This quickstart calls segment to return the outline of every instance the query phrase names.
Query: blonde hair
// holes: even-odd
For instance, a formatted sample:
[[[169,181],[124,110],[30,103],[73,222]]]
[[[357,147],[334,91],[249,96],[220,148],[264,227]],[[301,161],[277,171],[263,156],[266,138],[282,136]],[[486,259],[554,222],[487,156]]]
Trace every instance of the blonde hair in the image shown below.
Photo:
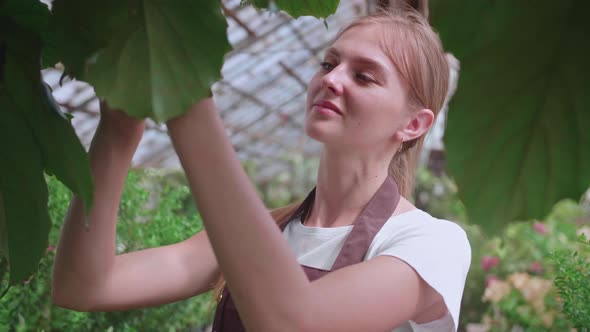
[[[408,107],[410,112],[422,109],[430,109],[436,117],[442,107],[447,93],[449,81],[449,67],[439,37],[432,29],[427,20],[427,6],[421,6],[424,16],[408,5],[391,5],[387,8],[378,10],[376,13],[361,17],[352,21],[339,31],[337,38],[346,31],[357,26],[368,24],[377,24],[383,27],[383,37],[382,46],[408,87]],[[389,165],[389,173],[395,180],[402,196],[408,197],[412,195],[415,173],[425,134],[416,139],[403,143],[399,153],[395,154]],[[301,202],[297,202],[270,212],[275,221],[280,225],[293,214]],[[214,298],[219,299],[225,283],[222,276],[216,284]]]

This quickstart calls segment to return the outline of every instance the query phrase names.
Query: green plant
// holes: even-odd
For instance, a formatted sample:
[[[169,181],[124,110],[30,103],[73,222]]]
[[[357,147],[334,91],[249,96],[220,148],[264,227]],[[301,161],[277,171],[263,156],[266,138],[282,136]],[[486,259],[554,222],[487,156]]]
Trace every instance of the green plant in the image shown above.
[[[544,222],[536,221],[521,222],[508,225],[500,236],[495,236],[482,244],[487,249],[479,264],[472,266],[471,273],[483,271],[487,275],[482,300],[488,306],[483,321],[490,331],[509,331],[513,328],[520,328],[526,331],[567,331],[573,327],[582,327],[571,317],[583,318],[589,305],[590,286],[587,282],[588,278],[588,262],[573,252],[580,253],[581,257],[587,257],[590,252],[585,248],[581,248],[576,241],[577,233],[584,229],[578,222],[585,220],[585,213],[580,204],[567,200],[556,205],[552,212]]]
[[[556,274],[554,282],[560,296],[564,312],[574,327],[578,329],[578,332],[590,332],[590,243],[583,234],[579,237],[580,248],[577,250],[568,250],[557,252],[552,255],[556,270]]]
[[[457,186],[451,178],[445,174],[438,176],[429,171],[426,167],[419,167],[416,173],[415,188],[414,190],[415,206],[428,212],[432,215],[438,218],[450,220],[457,222],[466,223],[467,217],[465,207],[459,198]]]
[[[174,1],[140,0],[136,1],[56,0],[51,2],[52,10],[37,0],[0,0],[0,107],[2,114],[0,121],[0,242],[0,255],[6,258],[9,267],[3,273],[10,273],[10,284],[17,284],[34,272],[45,248],[51,224],[47,209],[47,189],[43,173],[52,174],[84,199],[86,211],[91,208],[93,191],[91,173],[86,154],[70,124],[68,116],[62,113],[46,84],[41,80],[40,69],[61,63],[70,77],[85,80],[93,85],[99,96],[108,100],[110,105],[137,117],[148,117],[163,121],[186,112],[191,104],[208,95],[210,86],[219,78],[224,54],[231,49],[226,36],[227,23],[221,13],[220,2],[183,0]],[[310,2],[280,0],[273,3],[295,16],[312,14],[325,17],[337,10],[338,0],[325,0]],[[274,7],[267,1],[251,1],[259,7]]]
[[[0,196],[0,251],[7,257],[13,285],[31,274],[43,253],[51,221],[46,210],[47,192],[43,177],[44,170],[53,174],[84,198],[87,210],[91,204],[92,185],[88,163],[65,115],[61,114],[39,74],[40,69],[61,62],[70,76],[87,80],[114,106],[137,116],[151,116],[161,121],[182,112],[190,103],[207,94],[210,85],[218,76],[223,54],[228,48],[223,20],[218,6],[209,1],[160,2],[153,0],[124,1],[54,0],[52,13],[36,0],[5,0],[0,3],[0,107],[3,111],[0,123]],[[588,69],[589,48],[586,41],[588,3],[580,0],[538,1],[533,4],[508,0],[490,1],[430,0],[432,21],[446,48],[461,61],[459,87],[451,103],[445,142],[450,170],[460,189],[459,193],[474,223],[495,231],[514,219],[543,218],[555,202],[563,198],[577,198],[590,183],[590,151],[590,134],[584,127],[590,120],[587,93],[590,77],[578,74]],[[336,10],[339,1],[250,0],[257,7],[285,9],[295,17],[309,14],[326,17]],[[167,63],[162,50],[170,50],[174,63]],[[565,154],[563,146],[571,147]]]
[[[40,58],[44,44],[43,35],[48,17],[47,7],[37,1],[23,1],[7,0],[0,2],[0,107],[2,118],[0,122],[0,224],[0,255],[5,256],[9,265],[11,284],[19,283],[33,272],[44,252],[51,223],[47,209],[48,192],[43,173],[53,174],[84,200],[86,211],[90,208],[92,200],[92,178],[86,154],[67,118],[53,99],[48,87],[41,81]]]
[[[544,219],[556,202],[566,198],[577,200],[590,184],[590,133],[587,128],[590,121],[589,76],[578,74],[590,70],[590,48],[586,41],[590,23],[583,14],[590,9],[588,1],[576,0],[523,2],[507,0],[430,0],[432,24],[438,29],[445,48],[461,62],[457,91],[450,102],[445,135],[445,145],[449,171],[458,185],[461,199],[466,206],[470,222],[481,225],[488,233],[502,230],[501,226],[516,220]]]
[[[252,181],[256,183],[256,188],[266,207],[270,209],[278,208],[299,200],[303,200],[314,186],[317,173],[318,159],[306,159],[300,154],[288,152],[279,157],[284,167],[283,171],[278,172],[271,177],[257,181],[257,166],[251,161],[245,161],[243,165],[248,175]]]
[[[460,326],[464,328],[467,324],[480,321],[483,314],[488,309],[489,305],[481,300],[484,291],[486,286],[486,280],[488,273],[480,268],[480,260],[490,251],[487,246],[488,238],[482,231],[478,225],[471,225],[467,223],[460,224],[466,232],[471,246],[472,256],[471,265],[464,288],[461,305]]]
[[[84,313],[68,310],[52,305],[50,297],[50,279],[57,240],[70,198],[70,191],[54,178],[48,178],[49,198],[48,208],[51,218],[56,221],[52,227],[45,253],[39,264],[37,273],[23,283],[13,286],[0,301],[0,331],[163,331],[187,331],[206,326],[211,319],[212,309],[211,294],[205,294],[182,301],[157,307],[119,312],[106,312]],[[117,229],[118,234],[117,241],[119,253],[178,242],[187,238],[202,229],[200,217],[196,214],[187,215],[185,203],[190,196],[188,188],[182,185],[164,185],[161,178],[136,172],[130,172],[120,205],[120,213]],[[3,287],[9,286],[6,277],[2,282]],[[6,267],[6,259],[0,265]]]
[[[506,332],[515,327],[522,328],[526,331],[569,331],[570,327],[581,327],[588,322],[576,323],[576,319],[589,317],[590,303],[588,296],[588,259],[590,252],[587,246],[576,244],[577,234],[590,233],[590,213],[584,200],[580,203],[570,200],[564,200],[556,204],[544,221],[532,220],[509,224],[496,235],[486,234],[479,225],[469,223],[453,182],[446,175],[436,176],[422,167],[417,173],[415,194],[415,204],[434,216],[459,222],[468,235],[472,250],[472,262],[464,290],[461,309],[460,330],[469,324],[483,320],[489,331]]]

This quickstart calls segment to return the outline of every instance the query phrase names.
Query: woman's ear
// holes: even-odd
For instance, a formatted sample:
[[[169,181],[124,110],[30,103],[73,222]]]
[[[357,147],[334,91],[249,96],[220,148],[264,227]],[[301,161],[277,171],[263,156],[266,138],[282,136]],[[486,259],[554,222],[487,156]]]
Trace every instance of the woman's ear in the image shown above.
[[[410,141],[419,137],[425,134],[429,130],[432,125],[434,121],[434,113],[429,109],[422,109],[413,113],[410,118],[408,122],[402,129],[398,131],[399,138],[404,141]]]

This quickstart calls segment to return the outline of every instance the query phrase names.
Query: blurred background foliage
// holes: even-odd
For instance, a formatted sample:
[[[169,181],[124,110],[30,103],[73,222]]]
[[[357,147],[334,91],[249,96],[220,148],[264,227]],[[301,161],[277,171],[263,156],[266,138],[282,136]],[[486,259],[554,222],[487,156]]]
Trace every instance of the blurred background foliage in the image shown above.
[[[433,23],[440,33],[445,45],[461,62],[461,85],[452,101],[448,122],[449,134],[445,139],[448,150],[448,169],[454,176],[453,180],[442,171],[435,174],[424,167],[418,173],[414,197],[415,205],[436,217],[458,222],[467,232],[472,248],[472,263],[463,298],[460,331],[590,331],[590,245],[586,239],[590,234],[590,193],[578,197],[588,185],[588,95],[588,51],[585,33],[588,21],[582,18],[588,3],[577,0],[540,2],[531,16],[530,4],[506,0],[465,2],[456,0],[442,1],[432,0]],[[52,306],[50,298],[50,282],[55,248],[71,193],[53,177],[48,177],[48,213],[52,223],[46,249],[34,275],[8,289],[8,260],[0,255],[0,290],[7,292],[0,300],[0,331],[199,331],[208,329],[214,305],[209,294],[154,308],[108,313],[79,313]],[[182,174],[145,170],[131,172],[120,206],[117,247],[119,253],[178,242],[201,230],[202,224]],[[26,59],[32,73],[39,71],[41,27],[33,29],[40,35],[24,39],[9,31],[39,22],[34,6],[14,0],[0,3],[0,16],[20,18],[16,21],[0,20],[8,28],[0,30],[10,75],[3,77],[13,87],[23,71],[14,69]],[[303,198],[313,186],[318,161],[298,155],[280,156],[288,167],[266,181],[256,181],[258,192],[270,209]],[[13,248],[24,249],[14,257],[23,258],[23,253],[42,252],[45,245],[44,241],[12,243]],[[14,174],[24,174],[18,163],[5,162],[1,165],[12,168],[1,173],[19,189],[24,185]],[[29,211],[34,206],[33,199],[46,199],[37,189],[37,196],[19,202],[23,206],[0,204],[1,210]],[[243,165],[252,177],[260,171],[252,160],[246,160]],[[46,148],[54,150],[67,145],[40,140]],[[3,142],[10,145],[4,152],[21,151],[11,146],[15,141],[9,134]],[[31,59],[18,57],[16,50],[25,46]],[[20,227],[28,233],[42,233],[41,227]],[[27,218],[8,218],[8,223],[19,225]],[[35,77],[30,86],[42,86],[41,77]],[[50,99],[45,89],[31,91]],[[58,176],[71,175],[72,171],[52,172]],[[11,104],[4,104],[7,112],[17,112]],[[13,122],[7,121],[3,128],[14,130]],[[536,215],[543,219],[513,220]],[[29,8],[28,16],[14,9]],[[0,201],[13,197],[6,190]],[[513,91],[520,93],[520,98],[511,98]],[[39,104],[37,108],[45,110],[48,105]],[[81,192],[90,192],[87,184]],[[23,163],[23,158],[9,156]],[[537,108],[539,99],[546,102]],[[175,10],[184,17],[184,10]]]
[[[206,326],[212,317],[214,307],[211,301],[211,294],[205,294],[182,301],[158,307],[120,312],[105,312],[87,313],[77,312],[60,308],[51,303],[51,277],[56,245],[71,195],[68,189],[53,177],[47,177],[49,192],[49,212],[54,223],[50,232],[49,245],[36,273],[21,285],[13,286],[0,301],[0,332],[9,331],[186,331],[199,331]],[[119,221],[117,227],[117,252],[121,253],[179,242],[202,229],[202,223],[198,214],[194,212],[194,206],[187,186],[178,184],[176,177],[165,177],[153,174],[148,171],[130,172],[120,205]],[[2,280],[2,289],[7,288],[8,280]],[[5,259],[2,263],[3,270],[7,268]]]
[[[458,198],[456,185],[444,174],[437,176],[424,167],[418,171],[414,203],[436,217],[456,221],[466,230],[472,247],[472,263],[464,294],[461,315],[460,331],[568,331],[576,326],[580,332],[589,325],[590,309],[590,245],[578,238],[590,233],[590,201],[586,198],[579,201],[564,200],[555,205],[546,220],[528,220],[511,223],[493,236],[486,235],[478,225],[469,223],[464,206]],[[13,286],[0,303],[0,331],[175,331],[206,331],[212,318],[214,305],[209,294],[154,308],[106,313],[78,313],[51,305],[50,294],[50,278],[56,244],[71,193],[53,177],[47,177],[50,193],[49,210],[54,223],[46,253],[39,266],[39,272],[20,285]],[[117,249],[119,253],[178,242],[201,230],[202,224],[183,175],[177,172],[169,173],[149,169],[130,171],[120,207],[120,217],[118,225]],[[295,157],[291,162],[294,169],[257,188],[269,208],[274,208],[304,197],[313,185],[314,164]],[[246,162],[245,167],[253,178],[256,170]],[[301,188],[291,188],[294,179],[301,184]],[[2,285],[4,290],[8,281],[4,280]]]

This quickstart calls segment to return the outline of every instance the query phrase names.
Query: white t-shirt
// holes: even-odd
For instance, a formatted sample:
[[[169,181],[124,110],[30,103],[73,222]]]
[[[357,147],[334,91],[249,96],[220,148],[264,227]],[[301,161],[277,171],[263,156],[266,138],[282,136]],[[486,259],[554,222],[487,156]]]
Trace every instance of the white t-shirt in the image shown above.
[[[471,260],[471,249],[466,234],[462,228],[453,222],[435,218],[420,210],[412,210],[390,218],[375,236],[364,259],[368,260],[376,256],[385,255],[397,257],[408,264],[434,289],[442,296],[449,312],[443,317],[431,322],[420,324],[410,321],[393,332],[444,332],[457,330],[461,300],[465,283]],[[302,225],[301,220],[297,218],[290,221],[283,233],[301,265],[327,270],[331,269],[353,225],[332,228],[310,227]]]

